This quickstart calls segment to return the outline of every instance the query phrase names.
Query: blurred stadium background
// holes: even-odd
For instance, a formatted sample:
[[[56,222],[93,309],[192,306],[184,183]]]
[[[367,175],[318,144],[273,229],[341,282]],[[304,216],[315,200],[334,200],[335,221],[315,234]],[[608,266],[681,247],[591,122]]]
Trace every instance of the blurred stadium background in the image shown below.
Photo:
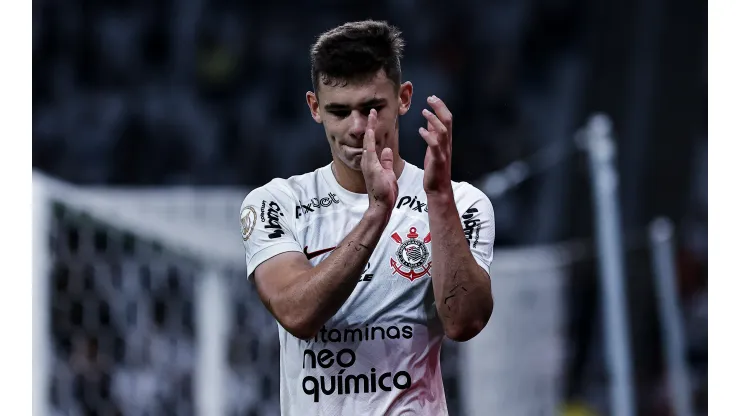
[[[496,308],[486,331],[468,344],[445,343],[442,360],[451,415],[702,415],[707,413],[707,6],[698,1],[470,0],[440,4],[409,0],[365,2],[309,1],[157,0],[33,0],[34,325],[34,415],[278,415],[278,344],[276,326],[246,281],[238,225],[238,205],[249,190],[272,179],[310,171],[331,160],[322,130],[309,116],[303,96],[310,87],[308,48],[318,33],[349,20],[384,19],[400,27],[407,41],[403,78],[414,83],[416,100],[401,124],[401,155],[421,167],[425,148],[415,129],[422,123],[420,97],[435,94],[447,101],[455,116],[453,179],[475,183],[491,197],[497,216],[496,256],[492,272]]]

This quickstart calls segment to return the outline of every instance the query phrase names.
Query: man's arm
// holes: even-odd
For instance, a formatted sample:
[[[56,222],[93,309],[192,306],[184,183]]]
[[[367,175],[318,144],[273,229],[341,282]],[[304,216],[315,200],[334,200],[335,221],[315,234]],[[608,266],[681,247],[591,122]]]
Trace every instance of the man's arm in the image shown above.
[[[361,220],[341,242],[330,256],[314,268],[302,254],[296,252],[280,254],[261,263],[255,270],[255,279],[259,295],[268,309],[287,331],[300,339],[312,338],[339,309],[351,294],[362,272],[378,242],[390,218],[398,193],[397,179],[393,170],[393,154],[390,148],[383,148],[379,159],[375,146],[375,129],[377,125],[377,111],[373,108],[368,116],[364,138],[361,167],[368,193],[368,209]]]
[[[436,305],[446,336],[457,341],[466,341],[474,337],[484,328],[492,313],[493,307],[493,298],[488,274],[475,260],[468,246],[454,199],[451,177],[452,127],[452,115],[444,103],[437,96],[431,96],[426,100],[435,112],[433,113],[425,109],[421,112],[428,122],[427,128],[420,128],[419,133],[428,145],[424,165],[424,189],[427,195],[430,230],[433,238],[432,249],[433,266],[432,271],[433,287]]]
[[[259,295],[266,307],[287,331],[301,339],[311,339],[331,317],[336,313],[353,291],[363,270],[376,246],[389,219],[388,213],[376,210],[368,210],[362,219],[329,256],[314,268],[302,253],[290,252],[278,255],[264,262],[255,269],[254,278]]]
[[[486,325],[492,313],[493,307],[493,299],[489,275],[474,259],[465,236],[452,191],[447,194],[428,195],[428,208],[431,233],[433,237],[432,250],[433,266],[431,270],[436,307],[446,334],[450,339],[461,342],[469,340],[478,334]],[[442,238],[434,238],[434,236],[445,236]]]

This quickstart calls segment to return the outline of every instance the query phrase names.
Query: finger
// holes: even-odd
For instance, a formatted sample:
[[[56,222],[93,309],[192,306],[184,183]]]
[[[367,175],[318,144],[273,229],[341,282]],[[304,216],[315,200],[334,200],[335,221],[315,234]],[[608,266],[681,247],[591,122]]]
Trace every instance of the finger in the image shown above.
[[[383,168],[387,170],[392,170],[393,168],[393,153],[391,149],[387,147],[383,149],[381,153],[380,162]]]
[[[428,146],[435,158],[440,158],[443,156],[441,146],[440,148],[438,140],[436,134],[430,132],[426,129],[422,127],[419,128],[419,133],[426,142]]]
[[[446,136],[448,132],[447,128],[437,116],[425,108],[422,112],[423,115],[428,121],[430,123],[431,129],[438,133],[442,136]],[[442,139],[442,137],[439,138]]]
[[[376,151],[375,146],[375,129],[377,126],[377,113],[375,109],[372,109],[368,118],[368,122],[364,136],[363,143],[363,158],[370,162],[374,162],[378,160]]]
[[[442,150],[442,146],[439,145],[439,140],[437,132],[431,132],[423,127],[419,127],[419,134],[424,140],[427,144],[432,152],[432,156],[436,157],[434,159],[444,160],[445,156]]]
[[[452,126],[452,114],[443,101],[434,95],[428,97],[427,101],[434,111],[442,123],[449,128]]]
[[[419,133],[425,141],[429,147],[438,147],[438,143],[436,135],[430,132],[426,129],[424,127],[420,127],[419,129]]]

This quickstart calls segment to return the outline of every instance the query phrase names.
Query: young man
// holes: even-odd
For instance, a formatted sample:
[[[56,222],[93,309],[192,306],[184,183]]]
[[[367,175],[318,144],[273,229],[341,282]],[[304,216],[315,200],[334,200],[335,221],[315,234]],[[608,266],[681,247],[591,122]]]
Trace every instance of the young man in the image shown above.
[[[418,131],[428,145],[423,170],[404,161],[398,154],[399,117],[410,111],[412,83],[401,83],[400,60],[404,44],[399,31],[383,22],[365,21],[345,24],[321,35],[311,49],[313,91],[305,95],[313,119],[324,126],[334,162],[309,173],[285,179],[276,179],[248,194],[241,207],[242,236],[246,252],[247,271],[265,305],[278,322],[281,351],[281,405],[283,415],[447,415],[439,358],[443,335],[457,341],[467,341],[483,329],[492,313],[493,302],[488,271],[493,258],[494,214],[489,198],[468,183],[451,182],[452,114],[437,96],[426,99],[431,110],[422,110],[428,125]]]

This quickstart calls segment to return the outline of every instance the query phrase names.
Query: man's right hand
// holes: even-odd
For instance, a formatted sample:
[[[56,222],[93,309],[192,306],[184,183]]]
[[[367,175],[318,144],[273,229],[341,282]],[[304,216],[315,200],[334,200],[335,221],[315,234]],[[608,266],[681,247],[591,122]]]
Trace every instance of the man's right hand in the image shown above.
[[[398,185],[396,176],[393,167],[393,153],[391,149],[386,147],[382,151],[379,159],[376,151],[375,140],[375,130],[377,126],[377,113],[375,109],[372,109],[369,115],[363,143],[363,152],[362,156],[361,167],[365,181],[369,200],[369,206],[368,210],[380,214],[384,214],[388,219],[398,196]]]

